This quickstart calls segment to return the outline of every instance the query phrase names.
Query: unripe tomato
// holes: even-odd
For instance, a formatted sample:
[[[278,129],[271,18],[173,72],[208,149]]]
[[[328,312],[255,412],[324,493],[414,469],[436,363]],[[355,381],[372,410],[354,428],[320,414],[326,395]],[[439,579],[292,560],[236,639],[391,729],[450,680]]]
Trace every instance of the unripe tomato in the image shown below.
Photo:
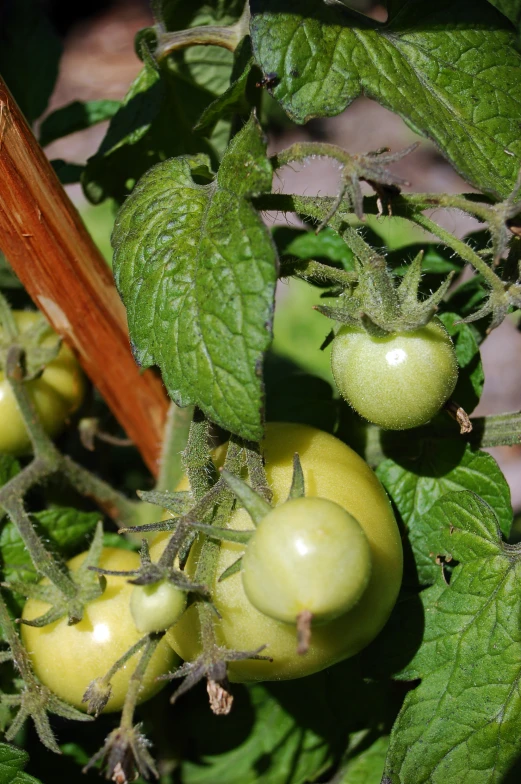
[[[391,334],[384,337],[371,336],[363,327],[343,325],[333,341],[331,355],[332,369],[336,384],[342,396],[361,416],[373,423],[387,429],[401,430],[423,425],[435,415],[449,398],[455,387],[458,375],[458,366],[452,342],[442,323],[436,318],[424,326],[415,330]]]
[[[42,683],[63,700],[85,711],[87,706],[81,699],[91,681],[106,674],[114,662],[143,636],[136,628],[130,612],[130,597],[133,586],[123,577],[109,575],[104,593],[85,608],[83,618],[79,623],[69,626],[65,617],[44,627],[33,627],[25,625],[21,627],[22,639],[30,658],[36,675]],[[168,672],[174,661],[174,654],[164,637],[154,653],[147,669],[139,696],[139,703],[148,699],[161,689],[165,682],[155,680],[158,676]],[[141,656],[139,651],[112,678],[112,694],[103,712],[119,711],[123,706],[130,679]],[[98,565],[109,570],[133,570],[139,568],[140,560],[136,553],[118,548],[104,548]],[[33,620],[48,610],[48,605],[30,597],[24,606],[22,619]],[[77,569],[87,554],[82,553],[69,561],[68,565],[71,570]]]
[[[148,585],[135,585],[132,591],[130,601],[130,610],[137,629],[142,633],[160,632],[166,630],[180,617],[186,606],[186,594],[170,582],[164,581]]]
[[[329,500],[318,498],[297,498],[276,507],[261,521],[247,546],[242,563],[242,579],[246,596],[256,609],[274,619],[294,624],[299,614],[306,610],[312,614],[313,625],[332,620],[346,612],[359,600],[366,588],[371,575],[371,554],[367,539],[359,523],[344,508]]]
[[[82,403],[85,391],[85,380],[79,364],[70,348],[62,343],[58,355],[45,368],[42,374],[37,378],[27,382],[26,386],[34,403],[41,422],[46,432],[52,437],[57,436],[63,428],[68,417],[77,410]],[[0,372],[0,452],[16,455],[26,454],[31,448],[30,440],[11,388],[4,374]],[[40,316],[37,312],[21,311],[13,312],[18,329],[23,332],[29,329]],[[42,340],[41,345],[46,346],[53,345],[57,339],[53,333]]]
[[[268,481],[273,491],[273,501],[277,506],[287,500],[292,478],[294,453],[299,453],[305,480],[306,497],[329,499],[347,510],[361,525],[370,547],[372,570],[366,589],[354,607],[336,619],[313,628],[309,651],[303,656],[297,654],[295,627],[272,618],[258,611],[247,598],[239,572],[218,583],[218,577],[245,552],[245,545],[226,542],[221,544],[215,581],[211,587],[213,601],[221,617],[215,624],[219,643],[231,649],[251,651],[266,643],[265,654],[273,658],[273,662],[250,660],[232,662],[229,666],[229,677],[235,681],[255,681],[297,678],[316,672],[355,654],[373,640],[385,623],[396,601],[402,577],[402,548],[399,533],[388,498],[374,473],[356,453],[333,436],[308,426],[282,423],[267,424],[263,446]],[[197,608],[193,604],[167,633],[167,637],[177,653],[185,660],[192,661],[201,653]],[[252,521],[244,509],[239,509],[231,517],[229,527],[235,529],[252,529]],[[158,534],[151,548],[151,556],[156,561],[166,544],[169,534]],[[201,542],[192,549],[186,568],[189,576],[194,577]],[[178,489],[187,489],[186,479]]]

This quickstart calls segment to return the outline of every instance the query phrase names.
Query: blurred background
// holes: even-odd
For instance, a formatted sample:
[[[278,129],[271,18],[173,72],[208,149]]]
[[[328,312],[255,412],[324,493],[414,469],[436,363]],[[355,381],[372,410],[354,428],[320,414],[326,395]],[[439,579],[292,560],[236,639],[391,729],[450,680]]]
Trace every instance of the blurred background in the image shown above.
[[[136,31],[153,23],[146,0],[42,0],[65,46],[59,79],[48,112],[75,100],[122,99],[141,65],[134,52],[133,40]],[[272,153],[296,141],[314,138],[334,143],[355,154],[388,146],[395,152],[418,139],[398,117],[366,98],[359,98],[341,116],[309,123],[306,127],[294,127],[281,123],[270,136],[270,148]],[[292,359],[304,369],[330,381],[329,353],[317,351],[329,329],[325,319],[311,309],[319,300],[319,291],[299,281],[280,282],[275,323],[275,349],[279,355]],[[483,344],[482,351],[486,379],[484,393],[476,415],[521,410],[521,333],[508,318]],[[405,190],[440,192],[464,192],[470,189],[429,142],[422,139],[419,149],[394,166],[394,171],[411,183]],[[339,180],[338,167],[331,162],[313,161],[304,168],[291,167],[281,170],[274,186],[277,190],[310,195],[337,195]],[[113,220],[113,208],[108,202],[96,207],[87,204],[79,186],[69,186],[68,190],[105,257],[110,261],[111,252],[109,238]],[[50,159],[60,158],[81,164],[97,150],[107,126],[99,125],[85,131],[71,135],[48,146],[46,152]],[[392,249],[429,238],[427,234],[399,221],[380,218],[368,222]],[[490,449],[499,462],[511,486],[514,509],[521,512],[521,446]],[[431,214],[435,220],[460,237],[479,226],[467,216],[437,210]],[[386,14],[383,6],[370,0],[349,3],[377,20],[384,21]],[[284,216],[268,215],[266,221],[284,224]]]

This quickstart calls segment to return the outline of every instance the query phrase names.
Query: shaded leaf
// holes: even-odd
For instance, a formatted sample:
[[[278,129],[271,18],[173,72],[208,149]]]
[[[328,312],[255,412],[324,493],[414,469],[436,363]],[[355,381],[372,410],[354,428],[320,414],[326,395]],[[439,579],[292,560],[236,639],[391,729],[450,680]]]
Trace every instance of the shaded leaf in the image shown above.
[[[95,204],[110,196],[121,203],[137,181],[153,164],[181,154],[204,152],[216,161],[226,145],[229,130],[221,125],[209,139],[193,131],[193,126],[204,109],[216,96],[216,81],[220,91],[225,88],[231,69],[231,54],[224,52],[228,59],[220,66],[219,78],[200,84],[193,81],[193,76],[202,70],[207,73],[208,58],[215,47],[192,47],[198,50],[204,49],[204,58],[191,50],[190,58],[200,58],[191,61],[191,69],[179,74],[171,64],[159,69],[146,47],[144,66],[132,84],[121,106],[112,119],[107,132],[96,154],[88,160],[82,183],[86,196]]]
[[[28,752],[5,743],[0,743],[0,784],[41,784],[39,780],[28,774],[23,771],[29,760]]]
[[[45,146],[60,138],[85,129],[104,121],[110,120],[121,106],[120,101],[111,100],[75,101],[54,111],[45,118],[41,125],[39,139],[41,146]]]
[[[183,728],[190,742],[182,764],[181,780],[186,784],[215,784],[220,781],[229,784],[300,784],[317,780],[330,780],[321,776],[327,769],[339,762],[351,732],[361,727],[372,727],[395,716],[396,707],[387,684],[368,683],[360,677],[357,661],[348,661],[304,679],[279,683],[254,685],[249,688],[234,685],[234,707],[226,721],[226,735],[221,734],[222,720],[214,716],[201,704],[196,703],[183,712]]]
[[[56,82],[62,49],[61,43],[38,0],[17,0],[0,7],[0,73],[7,84],[27,120],[31,124],[45,111]]]
[[[489,0],[494,6],[512,22],[518,31],[521,29],[521,3],[517,0]]]
[[[235,60],[230,80],[230,86],[204,110],[196,124],[194,130],[199,131],[209,128],[213,128],[219,119],[236,115],[248,116],[251,108],[247,96],[248,89],[253,88],[251,76],[254,63],[251,51],[250,39],[245,37],[239,46],[235,54]]]
[[[484,380],[484,373],[478,344],[474,332],[469,325],[460,322],[460,317],[455,313],[444,312],[438,316],[446,328],[454,344],[459,367],[458,380],[454,391],[451,397],[470,414],[477,405],[483,392]]]
[[[372,744],[363,748],[360,752],[355,755],[350,753],[352,757],[344,769],[343,774],[338,780],[338,784],[381,784],[382,777],[389,741],[389,736],[381,736],[376,738]],[[364,745],[367,740],[364,736]]]

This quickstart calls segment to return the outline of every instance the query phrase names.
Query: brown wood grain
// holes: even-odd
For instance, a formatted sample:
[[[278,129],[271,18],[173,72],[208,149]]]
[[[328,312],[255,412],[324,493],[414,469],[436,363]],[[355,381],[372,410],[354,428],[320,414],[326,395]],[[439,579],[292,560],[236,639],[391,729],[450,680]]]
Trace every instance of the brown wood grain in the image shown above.
[[[74,348],[85,371],[99,390],[119,422],[137,447],[151,471],[157,476],[159,454],[168,404],[167,396],[159,377],[151,371],[140,372],[131,354],[125,310],[114,285],[112,275],[4,83],[0,76],[0,247],[34,302],[68,344]]]

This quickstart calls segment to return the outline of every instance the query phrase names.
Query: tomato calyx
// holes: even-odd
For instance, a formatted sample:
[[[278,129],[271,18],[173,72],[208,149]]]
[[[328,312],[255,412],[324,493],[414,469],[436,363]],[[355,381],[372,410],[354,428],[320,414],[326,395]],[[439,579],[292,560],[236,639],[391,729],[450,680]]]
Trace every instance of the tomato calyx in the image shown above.
[[[69,573],[71,587],[77,589],[68,596],[56,584],[38,584],[19,581],[10,581],[5,585],[15,592],[30,598],[35,598],[50,605],[48,610],[40,616],[31,620],[23,619],[19,621],[27,626],[42,627],[52,623],[65,616],[68,616],[68,625],[74,625],[82,620],[85,607],[104,593],[106,581],[103,575],[93,573],[97,568],[103,545],[103,531],[101,523],[99,523],[85,560],[77,570]]]
[[[342,324],[361,326],[372,336],[379,337],[396,332],[413,331],[429,323],[435,314],[452,281],[455,272],[450,273],[435,292],[422,301],[419,296],[419,288],[422,272],[423,250],[414,258],[402,278],[398,281],[386,265],[385,259],[367,246],[367,255],[361,252],[355,258],[358,275],[358,281],[340,294],[337,298],[337,306],[316,306],[316,310],[331,319]]]
[[[182,591],[197,593],[203,598],[207,597],[209,592],[207,586],[194,582],[187,577],[185,573],[172,567],[165,567],[158,563],[153,563],[150,558],[148,541],[143,539],[140,554],[141,562],[139,568],[132,570],[115,570],[105,569],[95,566],[88,566],[89,570],[94,571],[101,575],[109,575],[127,577],[130,584],[137,586],[149,586],[156,583],[169,582]]]
[[[19,328],[16,319],[4,297],[0,294],[0,367],[5,374],[8,353],[13,346],[18,347],[23,356],[24,380],[32,380],[40,376],[48,364],[57,357],[61,346],[61,338],[52,329],[41,313],[35,313],[33,323],[23,329]]]
[[[150,743],[141,731],[141,723],[130,727],[119,726],[108,735],[103,746],[89,761],[82,772],[86,773],[100,761],[103,769],[111,781],[122,782],[133,781],[137,770],[146,781],[151,775],[158,779],[159,775],[153,758],[148,750]]]
[[[192,662],[186,662],[173,673],[161,677],[168,680],[183,678],[184,680],[172,696],[170,700],[172,704],[181,696],[206,677],[208,694],[212,711],[217,715],[227,715],[232,708],[233,700],[227,674],[227,663],[247,660],[254,660],[273,661],[269,656],[260,655],[267,645],[263,645],[252,651],[240,651],[227,649],[221,646],[213,645]]]

